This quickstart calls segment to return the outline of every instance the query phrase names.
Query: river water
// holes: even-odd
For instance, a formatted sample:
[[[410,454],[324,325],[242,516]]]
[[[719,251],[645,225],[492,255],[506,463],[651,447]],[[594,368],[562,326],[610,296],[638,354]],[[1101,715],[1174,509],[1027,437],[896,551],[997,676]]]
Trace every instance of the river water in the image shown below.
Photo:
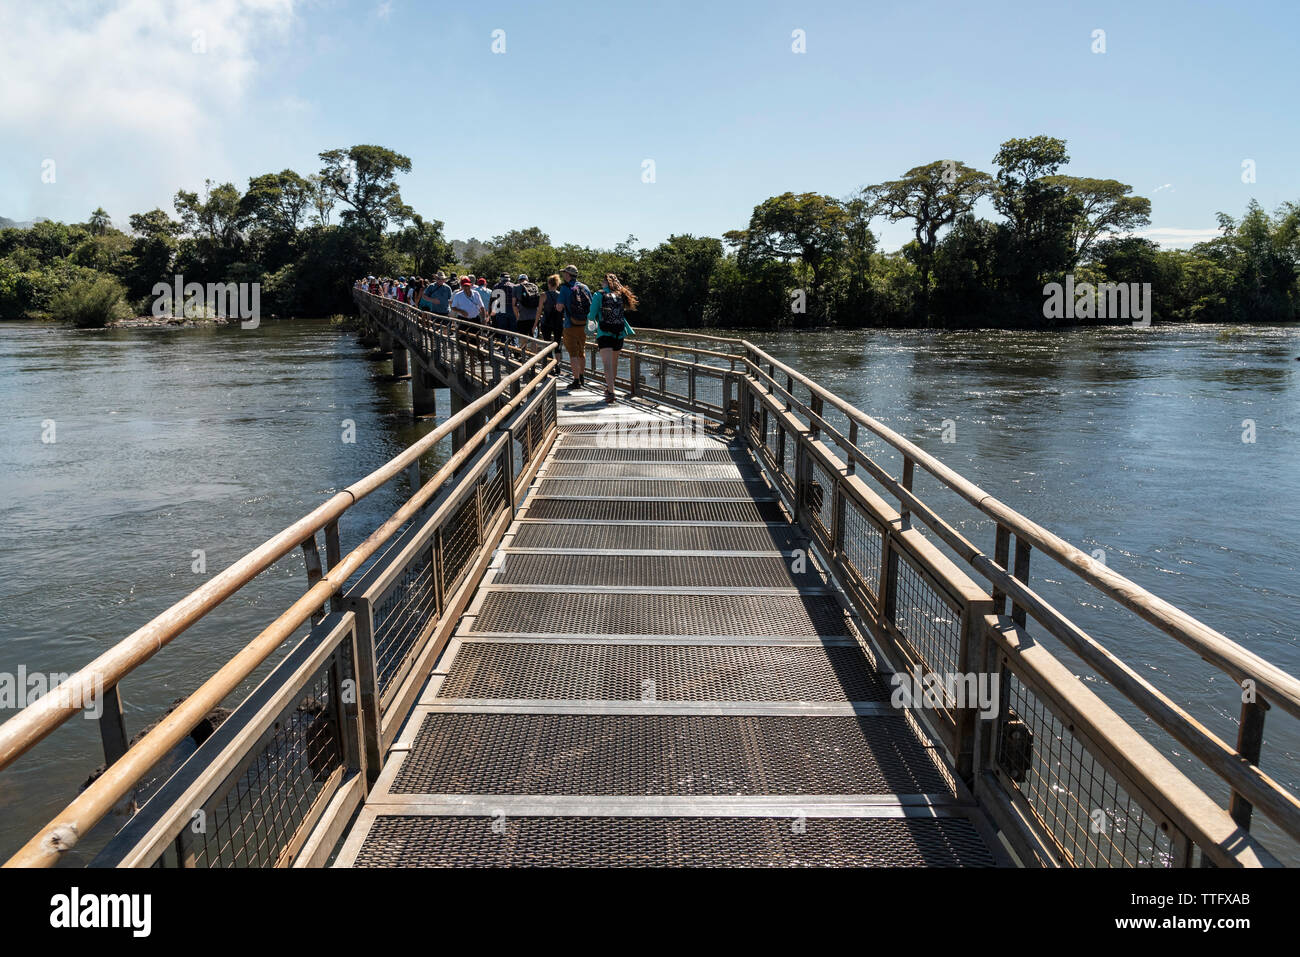
[[[28,324],[0,324],[0,521],[0,673],[67,672],[84,663],[335,491],[380,465],[434,424],[409,422],[405,384],[387,382],[340,326],[293,320],[242,329],[153,329],[89,332]],[[1052,332],[879,331],[746,334],[750,339],[925,448],[1011,506],[1292,673],[1300,673],[1300,578],[1296,554],[1300,521],[1300,329],[1156,328]],[[1231,681],[1173,640],[1110,606],[1037,554],[1031,569],[1035,586],[1109,648],[1219,734],[1234,742],[1240,696]],[[305,587],[300,558],[286,559],[123,683],[129,730],[133,734],[197,684],[275,617]],[[99,760],[96,725],[74,719],[0,776],[0,858],[56,813]],[[1269,718],[1263,765],[1292,789],[1300,787],[1300,739],[1295,722],[1274,708]],[[406,489],[404,480],[358,504],[341,525],[345,551],[395,508]],[[918,472],[917,492],[991,552],[990,525]],[[1062,659],[1137,725],[1150,727],[1077,661]],[[1202,776],[1180,745],[1165,743],[1166,753],[1220,798],[1223,786]],[[1256,813],[1257,831],[1268,840],[1277,833]],[[343,441],[344,419],[355,423],[356,442]],[[1293,849],[1278,847],[1289,862],[1300,863]],[[193,571],[201,551],[207,571]]]

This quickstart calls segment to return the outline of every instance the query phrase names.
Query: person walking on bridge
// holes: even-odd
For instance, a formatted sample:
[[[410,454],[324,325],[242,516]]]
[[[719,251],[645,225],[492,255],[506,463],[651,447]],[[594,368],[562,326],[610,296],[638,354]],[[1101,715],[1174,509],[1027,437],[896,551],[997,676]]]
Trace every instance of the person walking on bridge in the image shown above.
[[[450,307],[453,316],[480,323],[484,321],[484,309],[482,301],[474,290],[471,280],[467,277],[461,277],[460,282],[461,289],[452,298]]]
[[[434,276],[433,282],[428,285],[419,297],[418,305],[421,310],[429,311],[440,316],[448,316],[450,312],[450,307],[453,291],[447,283],[445,274],[440,270]]]
[[[557,346],[555,374],[558,378],[563,359],[563,307],[559,305],[558,292],[561,281],[559,274],[552,274],[546,281],[546,288],[540,314],[538,318],[538,327],[533,333],[535,337],[555,342]]]
[[[563,327],[563,343],[569,354],[574,381],[566,391],[573,391],[585,388],[584,378],[586,361],[585,351],[586,337],[586,325],[592,299],[590,288],[578,281],[578,271],[575,265],[566,265],[562,271],[564,278],[558,290],[558,301],[564,312]]]
[[[526,273],[519,273],[514,287],[516,322],[516,331],[533,336],[542,299],[541,294],[536,284],[531,281]]]
[[[596,322],[597,347],[599,352],[606,385],[604,397],[606,404],[612,404],[616,397],[614,391],[617,373],[618,356],[623,346],[623,340],[632,330],[625,317],[625,311],[636,309],[638,300],[632,291],[622,283],[616,274],[607,273],[603,287],[592,298],[588,319]]]

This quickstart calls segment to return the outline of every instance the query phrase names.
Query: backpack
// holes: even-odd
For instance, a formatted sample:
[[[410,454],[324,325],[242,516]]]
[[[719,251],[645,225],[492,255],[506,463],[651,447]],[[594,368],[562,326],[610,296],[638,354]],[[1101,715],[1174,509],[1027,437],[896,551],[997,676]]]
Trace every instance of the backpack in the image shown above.
[[[616,292],[608,291],[602,294],[600,314],[598,321],[598,329],[601,334],[622,338],[624,334],[625,317],[622,299]]]
[[[589,290],[580,283],[576,282],[572,285],[568,308],[568,313],[571,320],[579,319],[585,322],[591,306],[591,296]]]
[[[521,284],[521,302],[524,307],[528,309],[536,309],[540,302],[540,294],[537,285],[530,281],[526,281]]]

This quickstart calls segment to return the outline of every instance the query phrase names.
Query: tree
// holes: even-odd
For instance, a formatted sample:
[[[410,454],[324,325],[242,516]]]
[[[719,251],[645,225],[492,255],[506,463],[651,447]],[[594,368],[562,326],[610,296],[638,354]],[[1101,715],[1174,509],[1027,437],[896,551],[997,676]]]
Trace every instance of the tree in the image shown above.
[[[833,197],[812,193],[795,194],[787,192],[779,196],[770,198],[754,209],[748,228],[743,234],[727,234],[742,244],[742,261],[756,257],[777,258],[787,263],[797,258],[811,270],[811,285],[814,296],[820,291],[834,257],[843,247],[848,214],[843,205]]]
[[[438,220],[425,220],[416,213],[412,218],[412,223],[398,233],[394,239],[394,244],[397,249],[411,257],[413,265],[411,271],[417,276],[425,276],[447,261],[451,254],[450,244],[446,242],[443,236],[443,223]]]
[[[1071,230],[1072,266],[1083,260],[1103,233],[1125,233],[1150,224],[1150,199],[1131,195],[1132,187],[1116,180],[1052,175],[1044,177],[1044,183],[1064,188],[1067,194],[1077,199],[1081,205],[1081,210]]]
[[[1069,158],[1063,140],[1041,135],[1030,138],[1004,141],[993,161],[997,164],[996,187],[992,195],[994,207],[1008,219],[1004,232],[995,238],[996,275],[1012,316],[1019,322],[1041,324],[1041,298],[1045,277],[1058,278],[1073,265],[1072,233],[1083,213],[1081,200],[1051,179]]]
[[[211,180],[206,180],[203,199],[197,193],[178,190],[174,200],[174,206],[180,218],[184,231],[197,239],[205,239],[216,247],[230,250],[241,238],[240,227],[244,220],[244,213],[241,207],[241,194],[233,184],[225,183],[214,187]]]
[[[173,220],[162,209],[156,208],[146,213],[132,214],[129,219],[130,228],[135,237],[132,242],[131,253],[134,265],[126,278],[129,292],[134,299],[148,294],[156,282],[165,280],[170,270],[177,244],[176,240],[182,229],[181,224]]]
[[[376,233],[382,233],[390,221],[403,221],[410,217],[410,208],[403,203],[395,179],[397,173],[410,173],[411,159],[388,149],[372,145],[358,145],[345,150],[341,149],[328,150],[319,154],[324,165],[320,173],[322,188],[333,198],[351,207],[343,213],[344,225],[357,225]]]
[[[641,301],[637,319],[647,325],[674,328],[695,327],[703,324],[713,275],[723,255],[722,243],[719,239],[686,235],[673,235],[653,249],[645,250],[622,278],[633,287]],[[619,244],[615,252],[626,248],[627,244]]]
[[[314,214],[315,224],[321,227],[329,226],[330,215],[336,202],[326,187],[322,176],[318,174],[311,174],[307,179],[309,194],[309,200]]]
[[[246,219],[275,234],[288,235],[296,234],[303,218],[313,201],[311,183],[292,170],[286,169],[277,174],[264,174],[250,179],[248,191],[241,200],[241,213]]]
[[[1015,232],[1024,236],[1029,232],[1039,211],[1042,196],[1058,196],[1064,194],[1064,188],[1046,181],[1063,165],[1069,161],[1064,140],[1041,135],[1030,138],[1014,138],[1003,143],[993,160],[998,169],[993,199],[995,208],[1008,219]]]
[[[910,169],[901,179],[866,187],[861,194],[873,215],[882,215],[893,223],[907,218],[913,221],[916,246],[915,260],[919,270],[922,296],[927,295],[937,239],[940,230],[952,224],[959,216],[970,211],[977,200],[993,191],[994,181],[990,175],[959,162],[942,160]]]
[[[112,226],[111,220],[108,214],[102,207],[98,207],[92,214],[88,223],[89,230],[93,236],[103,236]]]

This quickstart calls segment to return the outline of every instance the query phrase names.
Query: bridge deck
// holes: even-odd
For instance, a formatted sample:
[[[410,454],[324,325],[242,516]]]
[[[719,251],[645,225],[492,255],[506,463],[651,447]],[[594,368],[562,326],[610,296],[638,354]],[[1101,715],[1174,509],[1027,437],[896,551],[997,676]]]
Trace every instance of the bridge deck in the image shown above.
[[[1004,859],[964,787],[950,776],[911,716],[889,705],[890,686],[851,617],[812,560],[798,570],[796,551],[808,548],[748,452],[720,431],[680,448],[681,431],[647,444],[633,435],[611,445],[607,426],[682,427],[682,413],[640,404],[603,405],[589,392],[561,398],[556,442],[467,613],[422,693],[338,859],[338,866],[988,865]]]

